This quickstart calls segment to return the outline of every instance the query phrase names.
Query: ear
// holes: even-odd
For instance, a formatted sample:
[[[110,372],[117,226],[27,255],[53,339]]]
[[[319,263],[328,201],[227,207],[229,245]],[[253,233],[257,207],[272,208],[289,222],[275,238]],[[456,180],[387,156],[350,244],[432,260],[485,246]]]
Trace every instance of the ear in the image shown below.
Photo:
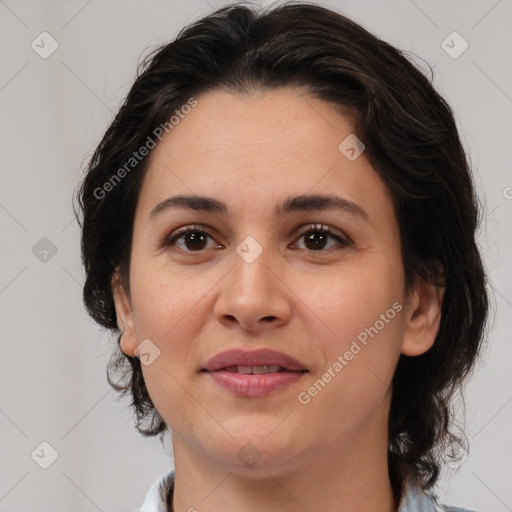
[[[417,356],[422,354],[429,350],[434,343],[439,330],[445,286],[423,283],[425,282],[419,282],[411,293],[408,306],[406,312],[407,316],[402,346],[401,353],[408,356]]]
[[[134,329],[133,314],[129,292],[125,283],[120,274],[119,268],[116,268],[112,277],[111,283],[116,312],[118,327],[121,331],[121,336],[120,347],[123,353],[131,357],[135,357],[135,350],[138,345]]]

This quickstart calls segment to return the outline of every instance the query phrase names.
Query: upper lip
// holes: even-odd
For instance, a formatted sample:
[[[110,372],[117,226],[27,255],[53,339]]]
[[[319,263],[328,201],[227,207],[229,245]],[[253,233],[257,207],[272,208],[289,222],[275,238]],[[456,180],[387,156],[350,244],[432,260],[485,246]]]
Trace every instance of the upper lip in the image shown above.
[[[303,371],[307,370],[305,366],[295,359],[285,354],[269,349],[261,349],[250,351],[239,349],[233,349],[218,354],[208,361],[203,370],[211,372],[234,366],[260,366],[275,365],[280,366],[290,371]]]

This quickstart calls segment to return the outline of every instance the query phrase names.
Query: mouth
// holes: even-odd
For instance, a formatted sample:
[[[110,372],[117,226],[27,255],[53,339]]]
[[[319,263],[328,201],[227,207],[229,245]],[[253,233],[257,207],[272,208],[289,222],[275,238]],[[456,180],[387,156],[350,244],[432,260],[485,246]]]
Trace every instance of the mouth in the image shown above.
[[[235,395],[245,397],[260,397],[288,387],[300,380],[308,371],[304,364],[285,354],[268,349],[261,349],[254,351],[232,350],[219,354],[210,360],[202,370],[224,389]]]
[[[232,366],[221,369],[221,371],[224,371],[232,373],[236,373],[242,375],[260,375],[264,374],[273,373],[293,371],[278,365],[266,365],[256,366],[238,365],[236,366]]]

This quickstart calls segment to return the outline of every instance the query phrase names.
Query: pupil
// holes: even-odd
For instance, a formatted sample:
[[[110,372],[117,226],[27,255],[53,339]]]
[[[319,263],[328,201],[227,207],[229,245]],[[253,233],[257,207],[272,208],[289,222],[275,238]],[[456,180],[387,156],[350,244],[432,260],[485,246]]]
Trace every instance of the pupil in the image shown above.
[[[187,233],[189,234],[185,235],[185,240],[188,248],[196,249],[200,249],[204,247],[205,243],[205,238],[204,234],[198,233]]]
[[[201,249],[204,247],[206,240],[204,234],[195,232],[197,233],[188,233],[185,237],[187,247],[193,249]],[[317,249],[325,247],[326,237],[325,233],[317,232],[313,232],[308,235],[305,235],[306,239],[306,245],[310,244],[312,245],[308,248]]]
[[[326,238],[326,237],[325,233],[317,232],[312,232],[311,234],[307,235],[306,236],[306,241],[307,239],[306,246],[308,242],[311,242],[313,246],[312,248],[314,249],[323,248],[325,244]],[[317,239],[321,238],[321,240]]]

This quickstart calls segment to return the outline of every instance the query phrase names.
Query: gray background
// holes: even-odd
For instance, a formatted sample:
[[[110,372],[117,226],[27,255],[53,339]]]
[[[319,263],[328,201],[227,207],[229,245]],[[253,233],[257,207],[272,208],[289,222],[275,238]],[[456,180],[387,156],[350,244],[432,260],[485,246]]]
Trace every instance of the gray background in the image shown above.
[[[1,249],[0,299],[2,352],[0,378],[0,511],[132,511],[140,505],[150,484],[173,465],[169,440],[165,450],[156,439],[143,439],[135,430],[127,401],[118,401],[105,380],[105,366],[114,342],[90,321],[82,308],[81,289],[83,280],[79,251],[79,230],[72,213],[71,196],[79,180],[81,168],[94,149],[132,83],[139,58],[145,50],[173,39],[181,27],[226,3],[214,0],[174,1],[28,1],[0,0],[0,149],[1,174],[0,205]],[[335,1],[321,2],[353,18],[390,43],[421,56],[435,68],[435,85],[452,105],[475,169],[477,186],[485,200],[485,222],[479,238],[494,288],[493,321],[485,354],[466,389],[466,428],[471,454],[458,472],[451,468],[444,472],[439,488],[441,498],[449,503],[494,512],[512,511],[512,444],[510,438],[512,414],[511,342],[512,316],[512,275],[506,262],[512,261],[510,227],[512,216],[511,130],[512,94],[512,4],[511,0],[449,1],[405,0],[387,1]],[[456,30],[470,46],[457,58],[450,57],[440,44]],[[45,60],[30,47],[33,40],[40,43],[42,31],[48,31],[60,46]],[[48,470],[39,466],[50,461],[51,451],[38,445],[46,440],[59,454]],[[461,50],[461,39],[447,40],[453,51]]]

